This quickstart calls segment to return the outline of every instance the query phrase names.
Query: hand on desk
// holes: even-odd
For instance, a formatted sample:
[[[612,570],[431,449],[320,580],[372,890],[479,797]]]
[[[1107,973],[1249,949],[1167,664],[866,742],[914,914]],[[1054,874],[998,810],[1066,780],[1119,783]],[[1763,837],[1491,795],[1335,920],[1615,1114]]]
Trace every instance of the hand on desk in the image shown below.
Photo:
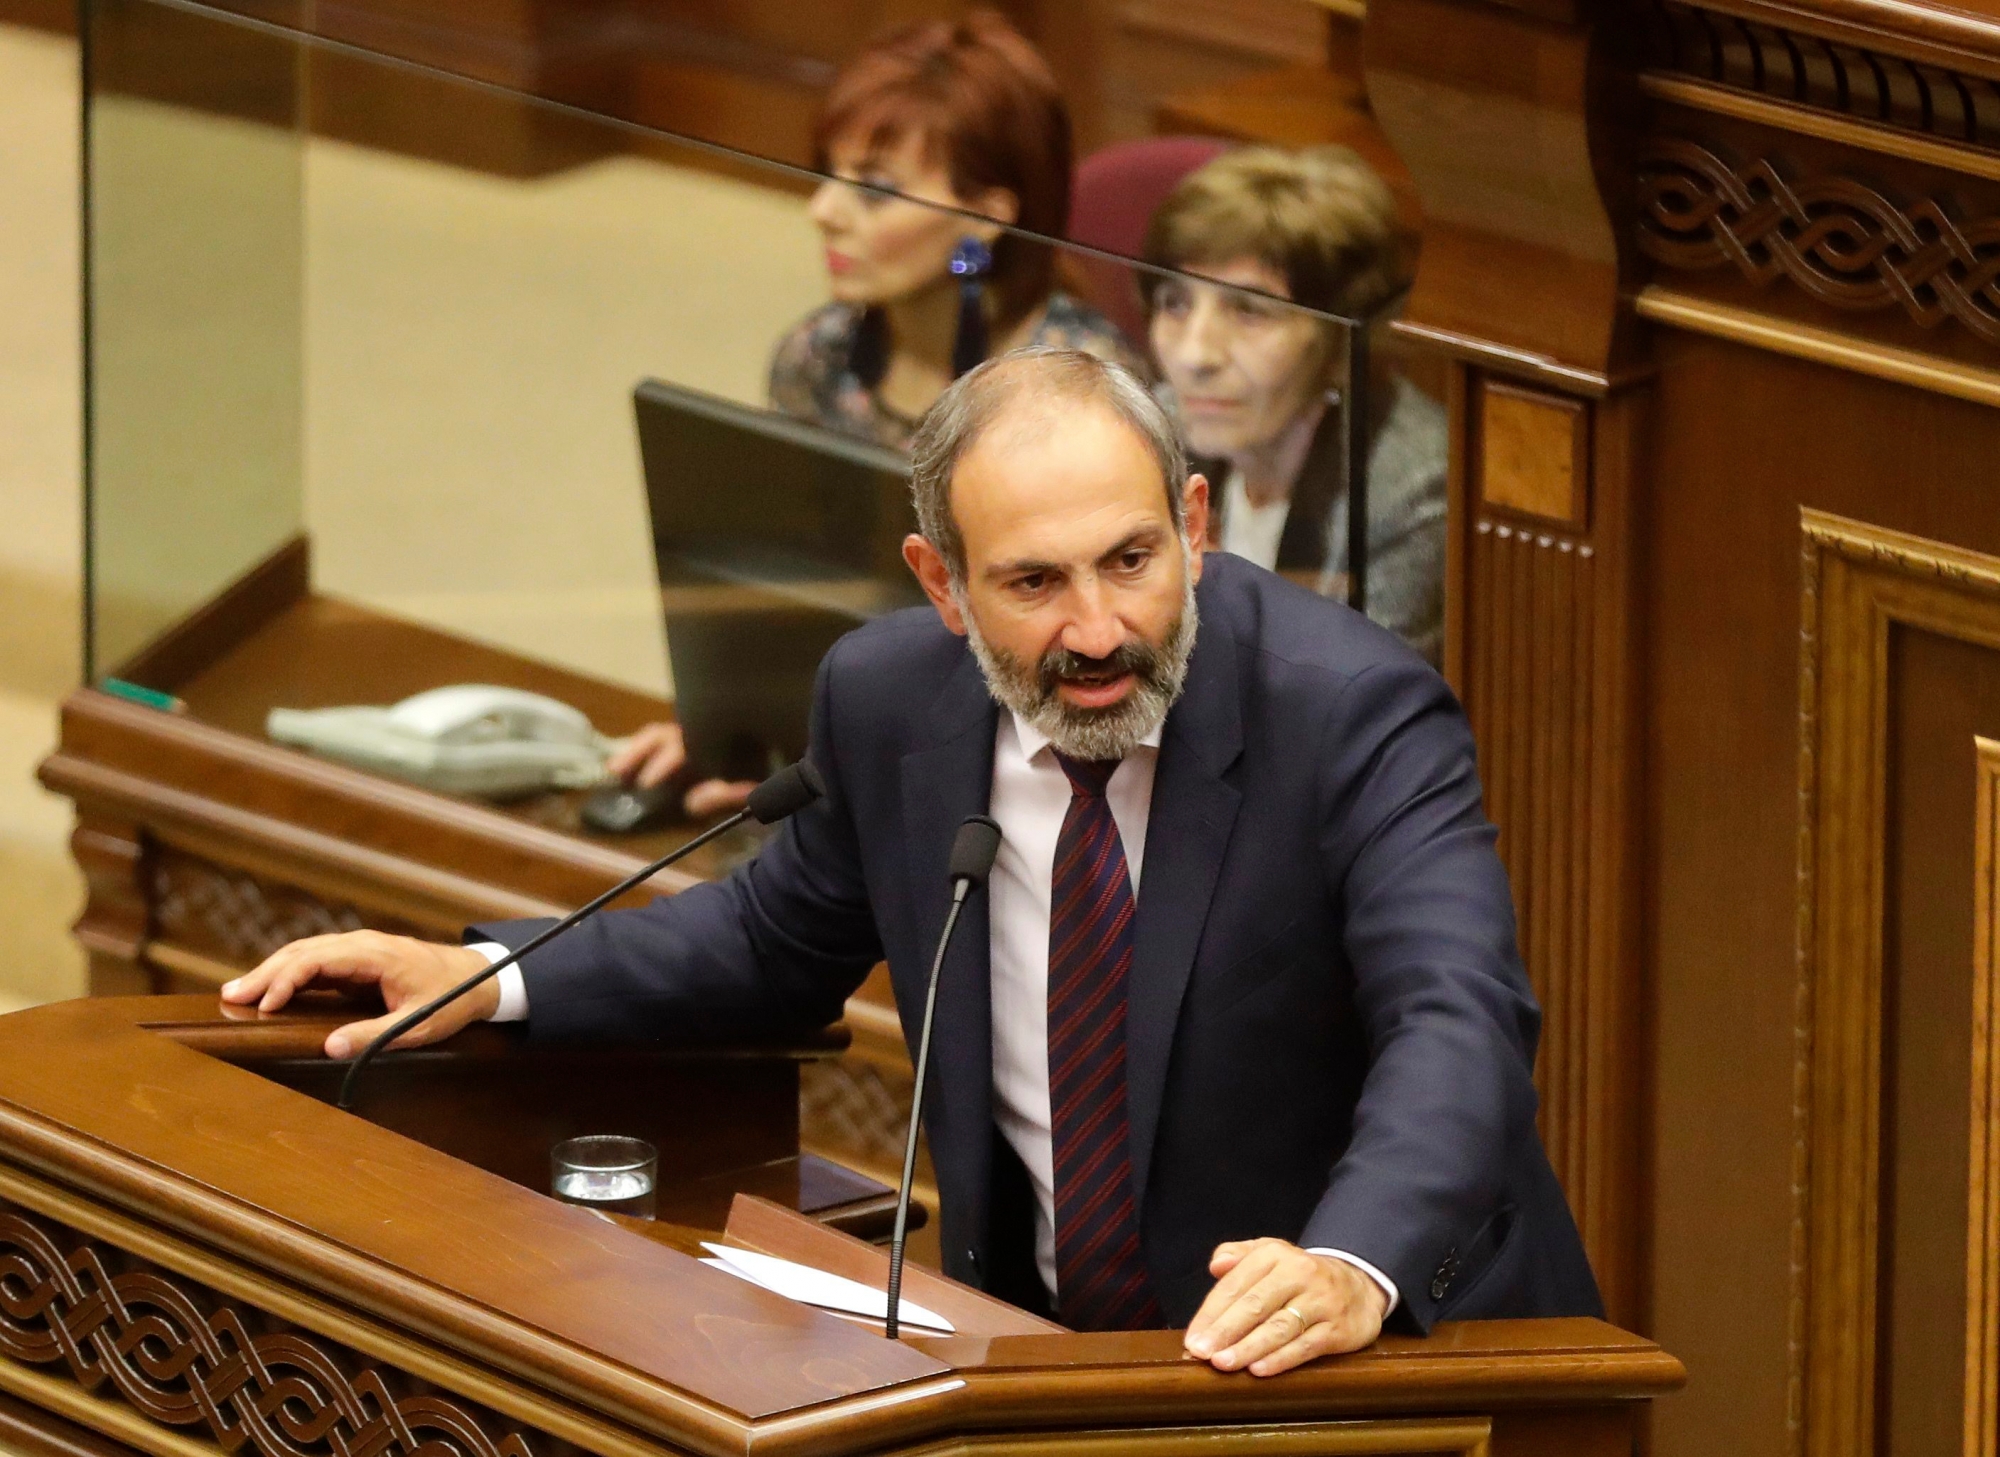
[[[241,1005],[255,1003],[259,1011],[274,1012],[284,1007],[296,992],[313,985],[343,989],[378,987],[389,1010],[382,1016],[341,1026],[328,1036],[324,1047],[328,1058],[351,1058],[402,1015],[488,968],[487,957],[469,948],[363,930],[305,938],[282,947],[249,973],[222,986],[222,1000]],[[473,1022],[490,1017],[499,1006],[498,984],[490,981],[398,1038],[393,1047],[410,1047],[440,1041]]]
[[[1246,1368],[1259,1377],[1278,1374],[1319,1356],[1358,1350],[1378,1338],[1388,1302],[1382,1288],[1353,1265],[1271,1237],[1217,1246],[1209,1270],[1219,1280],[1187,1330],[1187,1352],[1225,1372]]]
[[[658,722],[642,726],[607,762],[607,770],[617,777],[641,788],[654,788],[682,769],[687,759],[683,733],[678,723]],[[694,784],[686,793],[683,810],[690,819],[701,819],[720,812],[733,812],[744,806],[755,782],[708,779]]]

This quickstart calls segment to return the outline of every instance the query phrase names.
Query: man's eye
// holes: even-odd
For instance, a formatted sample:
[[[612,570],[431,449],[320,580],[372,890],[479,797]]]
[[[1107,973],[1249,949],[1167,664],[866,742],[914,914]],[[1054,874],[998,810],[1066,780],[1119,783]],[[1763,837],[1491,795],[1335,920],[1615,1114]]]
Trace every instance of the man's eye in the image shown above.
[[[1035,573],[1015,578],[1012,584],[1016,591],[1026,594],[1039,593],[1047,584],[1046,574]]]
[[[1128,571],[1135,572],[1144,568],[1151,561],[1152,553],[1145,549],[1132,549],[1121,554],[1119,560],[1121,567]]]

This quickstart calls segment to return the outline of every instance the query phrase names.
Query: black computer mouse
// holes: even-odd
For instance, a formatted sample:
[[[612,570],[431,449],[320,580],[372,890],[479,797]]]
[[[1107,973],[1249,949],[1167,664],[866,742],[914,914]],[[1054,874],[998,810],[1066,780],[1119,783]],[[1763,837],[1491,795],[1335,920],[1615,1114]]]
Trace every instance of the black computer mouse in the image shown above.
[[[649,789],[616,782],[593,791],[580,805],[579,816],[585,827],[602,833],[631,834],[651,831],[680,819],[685,787],[676,776],[663,784]]]

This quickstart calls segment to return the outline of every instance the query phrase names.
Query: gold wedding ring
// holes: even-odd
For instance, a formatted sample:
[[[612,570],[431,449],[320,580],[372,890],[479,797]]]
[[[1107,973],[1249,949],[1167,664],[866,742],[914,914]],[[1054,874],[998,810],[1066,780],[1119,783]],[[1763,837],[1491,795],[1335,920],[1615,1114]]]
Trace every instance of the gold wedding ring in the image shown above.
[[[1293,1306],[1289,1304],[1281,1308],[1284,1313],[1289,1313],[1298,1321],[1300,1334],[1310,1327],[1310,1322]]]

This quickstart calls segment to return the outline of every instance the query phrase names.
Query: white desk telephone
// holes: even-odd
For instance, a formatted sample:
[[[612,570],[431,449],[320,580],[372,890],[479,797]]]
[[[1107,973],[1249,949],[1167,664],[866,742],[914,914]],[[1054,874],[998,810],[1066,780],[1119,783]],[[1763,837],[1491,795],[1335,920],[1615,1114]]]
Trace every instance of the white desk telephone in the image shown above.
[[[550,788],[585,788],[604,781],[606,756],[618,743],[599,734],[583,714],[565,703],[523,690],[470,683],[428,690],[388,707],[344,707],[315,710],[273,709],[265,725],[270,738],[442,792],[505,799]]]

